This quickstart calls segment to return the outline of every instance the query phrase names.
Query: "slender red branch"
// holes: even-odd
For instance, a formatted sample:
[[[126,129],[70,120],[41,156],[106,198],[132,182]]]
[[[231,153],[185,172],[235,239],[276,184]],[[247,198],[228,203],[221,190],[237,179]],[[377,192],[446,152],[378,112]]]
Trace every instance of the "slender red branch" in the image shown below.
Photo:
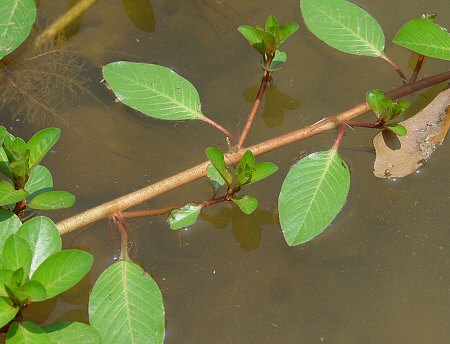
[[[346,125],[354,127],[375,128],[378,128],[378,125],[373,123],[369,123],[356,121],[348,121],[344,123],[346,124]]]
[[[418,60],[415,67],[414,71],[408,83],[411,83],[416,81],[419,73],[421,69],[423,63],[425,59],[425,56],[423,55],[419,55]]]
[[[402,79],[403,83],[406,83],[407,80],[406,77],[399,67],[387,56],[383,54],[380,57],[382,58],[389,63],[389,64],[397,73],[400,77]]]
[[[221,132],[233,142],[231,143],[236,143],[236,140],[231,132],[230,132],[222,126],[217,123],[206,116],[204,116],[201,120],[209,124],[220,131]]]
[[[340,128],[336,139],[332,149],[335,150],[337,150],[341,142],[344,135],[345,131],[346,124],[342,123],[340,124]]]
[[[255,117],[263,98],[266,88],[271,76],[271,74],[269,71],[270,66],[274,56],[270,56],[265,63],[265,68],[262,80],[254,103],[244,128],[239,138],[237,146],[239,148],[241,148],[249,132]]]
[[[114,214],[113,219],[115,223],[116,224],[121,236],[121,246],[120,259],[126,260],[129,258],[128,253],[128,231],[125,224],[124,219],[121,213],[118,213]]]

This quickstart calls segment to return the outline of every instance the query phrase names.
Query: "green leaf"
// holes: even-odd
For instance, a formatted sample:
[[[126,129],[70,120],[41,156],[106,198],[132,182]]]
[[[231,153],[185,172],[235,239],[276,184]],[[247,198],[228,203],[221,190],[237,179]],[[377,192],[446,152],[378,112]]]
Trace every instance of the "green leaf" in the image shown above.
[[[266,178],[275,173],[278,169],[278,168],[275,164],[268,162],[263,162],[261,163],[256,163],[255,166],[255,170],[252,174],[250,182],[246,185],[249,185],[257,182]]]
[[[378,118],[383,114],[384,110],[385,110],[382,102],[385,97],[384,96],[384,92],[380,90],[372,90],[367,92],[366,97],[367,102],[372,110]]]
[[[3,143],[5,136],[7,132],[5,127],[4,126],[0,126],[0,148],[3,144]]]
[[[272,33],[274,36],[277,33],[279,25],[277,20],[275,16],[272,15],[267,18],[265,26],[265,31]]]
[[[2,327],[11,321],[19,311],[19,307],[14,306],[13,302],[7,298],[5,297],[0,297],[0,328]]]
[[[276,52],[277,46],[276,40],[274,35],[272,33],[264,31],[265,30],[258,30],[262,38],[265,48],[265,52],[268,54],[273,54]]]
[[[89,301],[89,317],[91,325],[99,332],[105,344],[113,343],[124,344],[150,343],[155,344],[163,343],[165,322],[164,307],[161,293],[156,283],[140,266],[132,262],[120,260],[109,267],[101,273],[92,290]]]
[[[30,150],[30,156],[29,165],[30,169],[38,164],[45,156],[49,151],[57,142],[60,136],[61,130],[58,128],[46,128],[34,134],[28,142],[28,146]]]
[[[13,272],[11,280],[9,285],[7,286],[15,289],[21,287],[25,280],[26,280],[26,276],[23,267],[19,267]]]
[[[295,33],[299,28],[299,25],[296,23],[290,22],[292,23],[287,23],[280,27],[276,35],[277,42],[278,46],[282,44],[285,40]]]
[[[231,185],[232,181],[232,175],[225,162],[223,153],[219,150],[213,147],[208,147],[206,150],[206,154],[211,163],[224,179],[227,183],[229,185]]]
[[[290,246],[296,245],[307,242],[325,230],[327,226],[331,223],[340,211],[345,203],[350,184],[350,175],[348,166],[335,150],[330,150],[311,154],[302,159],[291,168],[283,183],[279,197],[278,205],[280,222],[285,239]]]
[[[226,184],[226,182],[220,174],[212,164],[209,164],[207,168],[207,175],[210,180],[210,184],[211,186],[214,190],[218,189],[224,185]]]
[[[23,188],[29,193],[29,197],[27,199],[28,202],[36,196],[42,193],[52,190],[53,186],[53,180],[50,171],[45,167],[40,165],[36,165],[31,171],[27,182]]]
[[[5,285],[10,288],[12,285],[12,281],[14,272],[10,270],[0,269],[0,296],[8,297],[8,293],[5,288]]]
[[[274,72],[280,69],[281,68],[277,68],[278,64],[282,63],[286,63],[287,59],[287,54],[284,52],[277,50],[275,53],[275,55],[271,63],[269,70],[270,72]],[[261,65],[264,67],[264,64]]]
[[[16,233],[18,229],[22,224],[19,218],[12,212],[8,210],[4,209],[0,209],[0,229],[1,227],[0,234],[0,266],[2,266],[1,252],[3,251],[4,244],[7,238],[12,234]]]
[[[243,212],[248,215],[251,214],[257,209],[258,205],[258,200],[252,196],[248,195],[246,195],[239,199],[237,198],[231,198],[231,202],[232,200],[241,210]]]
[[[32,258],[32,253],[26,240],[16,234],[11,234],[7,239],[4,245],[2,254],[3,268],[14,271],[23,268],[23,273],[22,284],[27,277],[30,269]]]
[[[443,28],[427,19],[413,19],[402,27],[393,39],[393,42],[399,45],[423,55],[446,60],[450,60],[450,33]]]
[[[202,206],[198,204],[192,203],[188,203],[183,207],[172,211],[168,218],[169,225],[172,230],[176,230],[190,226],[196,222],[202,208]]]
[[[40,300],[44,300],[46,297],[46,291],[44,287],[39,282],[35,281],[27,281],[19,288],[21,289],[16,289],[14,292],[15,296],[22,302],[27,301],[32,302]]]
[[[407,133],[407,129],[402,125],[397,123],[387,124],[387,129],[388,129],[394,133],[399,136],[405,136]]]
[[[0,206],[14,204],[24,199],[28,196],[28,194],[25,190],[19,189],[21,190],[15,190],[14,186],[9,183],[5,180],[0,180]]]
[[[301,10],[306,24],[312,33],[327,44],[343,52],[359,55],[378,57],[383,55],[385,39],[382,29],[376,20],[362,8],[346,0],[301,0],[300,3]]]
[[[60,235],[55,225],[51,219],[42,216],[38,216],[29,220],[22,225],[17,232],[17,234],[27,241],[32,253],[32,261],[29,275],[32,276],[40,264],[53,254],[61,251],[62,244]]]
[[[100,336],[96,330],[93,327],[83,323],[75,322],[59,322],[61,323],[50,324],[42,329],[47,333],[52,344],[71,344],[75,343],[82,344],[100,344],[101,340]]]
[[[0,170],[6,177],[11,178],[12,178],[12,176],[9,167],[9,161],[6,153],[3,147],[0,147]]]
[[[45,287],[47,294],[45,299],[49,299],[71,288],[75,285],[85,276],[92,266],[93,259],[92,255],[84,251],[76,250],[64,250],[54,254],[49,257],[40,265],[38,267],[32,276],[32,280],[38,281]]]
[[[152,117],[167,120],[204,120],[205,118],[201,111],[200,99],[196,89],[192,84],[169,68],[150,64],[126,62],[122,61],[109,64],[103,67],[103,77],[117,97],[119,101],[144,114]]]
[[[27,205],[28,208],[42,210],[53,210],[67,208],[72,206],[75,202],[75,196],[69,192],[63,191],[48,191],[50,192],[45,192],[38,195],[33,198]]]
[[[2,0],[0,3],[0,59],[7,55],[16,49],[28,36],[34,23],[36,16],[36,7],[33,0]]]
[[[46,332],[37,325],[33,323],[29,322],[23,322],[19,323],[14,321],[10,327],[7,333],[6,344],[51,344],[50,340]]]
[[[247,150],[242,157],[240,161],[235,170],[235,171],[237,178],[237,182],[238,186],[242,186],[249,182],[252,177],[253,172],[255,172],[255,159],[253,153],[249,150]]]
[[[262,38],[260,32],[256,29],[250,26],[246,25],[243,25],[238,28],[238,30],[244,37],[253,48],[263,55],[265,54],[265,46]]]

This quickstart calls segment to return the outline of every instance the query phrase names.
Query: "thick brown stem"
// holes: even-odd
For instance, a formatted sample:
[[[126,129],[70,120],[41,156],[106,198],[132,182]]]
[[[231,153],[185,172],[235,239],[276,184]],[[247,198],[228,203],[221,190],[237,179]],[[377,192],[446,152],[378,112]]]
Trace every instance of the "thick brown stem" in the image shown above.
[[[104,218],[110,217],[115,213],[120,212],[131,207],[200,178],[206,175],[206,169],[209,164],[209,160],[182,172],[158,182],[111,201],[105,203],[59,222],[57,226],[60,233],[64,234],[68,233]],[[266,141],[245,149],[241,149],[232,154],[228,154],[226,159],[230,164],[238,162],[247,149],[251,150],[255,156],[259,155],[335,128],[343,122],[349,121],[370,110],[368,103],[362,103],[333,117],[329,117],[309,126],[303,128]],[[401,87],[387,93],[386,96],[395,99],[415,92],[422,89],[450,79],[450,70]]]
[[[264,71],[263,77],[254,103],[244,128],[239,138],[237,147],[240,148],[242,147],[245,140],[248,135],[254,119],[261,103],[268,83],[272,74],[269,71],[270,66],[273,59],[273,57],[269,57],[265,64],[266,69]]]

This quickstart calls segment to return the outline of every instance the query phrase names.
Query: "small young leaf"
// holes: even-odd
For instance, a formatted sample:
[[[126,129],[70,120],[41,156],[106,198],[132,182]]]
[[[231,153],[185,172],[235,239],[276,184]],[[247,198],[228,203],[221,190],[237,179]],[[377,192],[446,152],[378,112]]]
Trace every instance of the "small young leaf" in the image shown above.
[[[7,239],[4,245],[2,254],[3,268],[14,271],[23,268],[23,273],[22,284],[27,277],[30,269],[32,258],[32,253],[26,240],[22,238],[16,234],[11,234]]]
[[[350,185],[350,175],[348,166],[335,149],[327,151],[313,153],[302,159],[291,168],[283,183],[279,197],[278,205],[280,222],[285,239],[289,246],[293,246],[307,242],[324,231],[341,210],[346,200]]]
[[[279,63],[286,63],[287,59],[287,55],[285,52],[277,50],[273,59],[270,66],[269,71],[272,72],[279,70],[281,68],[277,68]],[[263,67],[265,66],[262,63]]]
[[[296,23],[290,22],[292,23],[287,23],[280,27],[276,35],[277,42],[278,46],[282,44],[285,40],[295,33],[299,28],[299,25]]]
[[[380,90],[373,90],[367,92],[366,97],[367,102],[372,110],[378,118],[380,118],[384,111],[384,107],[382,102],[384,98],[384,92]]]
[[[14,272],[12,270],[0,269],[0,296],[8,297],[8,293],[5,288],[5,286],[10,287],[12,286],[11,280],[12,282]]]
[[[224,179],[227,183],[229,185],[231,185],[232,181],[232,175],[225,162],[223,153],[219,150],[213,147],[208,147],[206,150],[206,154],[211,163]]]
[[[30,154],[29,165],[30,169],[38,164],[45,156],[58,140],[60,136],[61,130],[58,128],[46,128],[34,134],[28,142],[28,146],[30,150]]]
[[[250,26],[246,25],[243,25],[238,28],[238,30],[244,37],[253,48],[263,55],[265,54],[265,47],[260,32],[256,29]]]
[[[104,79],[120,101],[126,105],[148,116],[165,120],[204,120],[206,116],[202,115],[200,100],[198,93],[194,86],[188,81],[170,69],[166,67],[151,64],[137,63],[121,61],[108,64],[102,69]]]
[[[28,196],[28,193],[24,190],[15,190],[14,186],[9,183],[5,180],[0,180],[0,206],[13,204],[18,202],[24,199]]]
[[[232,200],[241,210],[243,212],[248,215],[251,214],[257,209],[258,205],[258,200],[252,196],[248,195],[246,195],[241,198],[231,198],[231,202]]]
[[[346,0],[300,0],[301,11],[306,24],[311,32],[327,44],[343,52],[352,54],[379,57],[383,54],[385,42],[385,38],[382,29],[376,20],[362,8]]]
[[[397,123],[387,124],[387,129],[388,129],[394,133],[399,136],[405,136],[407,133],[407,129],[402,125]]]
[[[67,208],[72,206],[75,202],[75,196],[69,192],[63,191],[49,191],[38,195],[32,199],[28,204],[27,202],[27,207],[31,209],[46,210],[53,210]]]
[[[43,285],[47,293],[45,299],[49,299],[71,288],[75,285],[85,276],[92,266],[93,259],[92,255],[85,251],[70,249],[72,250],[64,250],[56,253],[47,258],[36,270],[32,276],[32,280],[37,281]]]
[[[252,176],[252,175],[255,171],[255,159],[253,153],[249,150],[247,150],[242,157],[240,161],[235,170],[235,171],[237,178],[237,182],[238,186],[242,186],[246,184],[251,180]]]
[[[1,297],[0,295],[0,328],[2,327],[11,321],[19,311],[19,307],[14,306],[13,302],[7,298],[5,297]]]
[[[32,253],[32,261],[29,276],[31,277],[38,266],[54,253],[61,251],[62,244],[60,235],[55,225],[51,219],[42,216],[38,216],[29,220],[22,225],[17,232],[17,234],[27,241]]]
[[[28,202],[36,196],[42,193],[52,190],[53,186],[53,180],[50,171],[45,167],[40,165],[36,165],[31,171],[27,182],[24,187],[24,188],[29,194],[27,201]]]
[[[100,334],[104,343],[122,344],[129,343],[146,343],[159,344],[163,343],[165,322],[164,307],[161,292],[152,277],[136,264],[125,260],[120,260],[109,267],[101,273],[92,290],[89,300],[89,319],[91,324]]]
[[[268,162],[264,162],[260,163],[255,164],[255,172],[252,173],[252,176],[250,182],[246,185],[249,185],[257,182],[266,178],[275,173],[278,169],[278,168],[275,164]]]
[[[19,288],[24,282],[26,280],[26,276],[24,272],[24,268],[22,266],[14,271],[10,282],[10,287],[16,289],[14,288]]]
[[[182,208],[173,210],[170,214],[168,218],[169,225],[172,230],[176,230],[190,226],[196,222],[202,208],[200,204],[189,203]]]
[[[5,127],[4,126],[0,126],[0,148],[3,144],[3,143],[5,136],[7,132]]]
[[[11,179],[12,177],[11,170],[10,172],[9,165],[9,161],[6,153],[3,147],[0,147],[0,172],[4,174],[7,177]]]
[[[428,19],[413,19],[402,27],[393,39],[393,42],[399,45],[423,55],[446,60],[450,60],[450,33],[446,30]]]
[[[76,343],[83,344],[101,344],[101,339],[98,333],[93,327],[83,323],[75,322],[59,322],[61,323],[56,323],[43,327],[43,329],[48,335],[52,344],[72,344]]]
[[[6,338],[6,344],[23,344],[27,343],[34,344],[52,344],[47,334],[37,325],[33,323],[29,322],[13,322],[11,326],[9,327]]]
[[[210,180],[211,187],[215,190],[219,189],[221,187],[226,184],[226,182],[220,174],[212,164],[209,164],[207,168],[207,175]]]
[[[274,35],[277,33],[279,25],[277,20],[275,16],[272,15],[267,18],[265,26],[265,31],[269,32]]]
[[[39,282],[35,281],[27,281],[18,289],[14,291],[15,296],[22,302],[27,301],[31,302],[35,301],[44,300],[46,297],[46,291],[44,287]]]
[[[262,38],[264,45],[266,54],[274,54],[277,48],[276,40],[274,35],[270,33],[263,30],[258,30]]]

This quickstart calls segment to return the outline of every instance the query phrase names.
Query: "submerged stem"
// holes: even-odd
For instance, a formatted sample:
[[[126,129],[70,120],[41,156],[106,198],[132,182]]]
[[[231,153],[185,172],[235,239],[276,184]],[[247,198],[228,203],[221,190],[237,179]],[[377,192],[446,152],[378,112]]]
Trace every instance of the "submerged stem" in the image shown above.
[[[206,175],[207,166],[211,163],[208,160],[198,165],[177,174],[118,198],[102,204],[66,219],[56,224],[60,234],[65,234],[107,217],[172,190],[176,188],[198,179]],[[233,163],[237,163],[248,148],[256,156],[260,155],[284,146],[333,129],[342,123],[349,121],[369,111],[371,107],[365,102],[336,115],[324,119],[316,123],[263,142],[245,149],[241,149],[236,152],[226,156],[226,161]],[[450,71],[447,71],[400,87],[387,93],[386,96],[394,99],[399,98],[450,79]]]

